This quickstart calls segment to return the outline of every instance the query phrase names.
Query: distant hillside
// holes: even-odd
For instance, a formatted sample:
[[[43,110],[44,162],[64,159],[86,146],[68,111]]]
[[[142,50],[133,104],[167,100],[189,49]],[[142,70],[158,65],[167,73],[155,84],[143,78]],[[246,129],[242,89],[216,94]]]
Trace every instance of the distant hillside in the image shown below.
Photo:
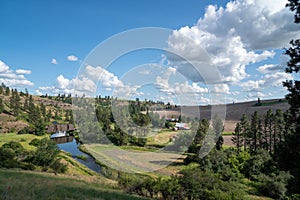
[[[240,103],[230,104],[219,106],[218,105],[214,106],[214,110],[221,110],[226,109],[226,114],[225,131],[234,131],[235,123],[240,120],[243,114],[247,114],[250,119],[251,114],[252,114],[256,111],[261,115],[265,115],[269,109],[275,111],[280,108],[283,112],[289,108],[289,104],[285,100],[275,99],[271,99],[269,100],[262,100],[260,106],[257,105],[257,101],[244,102]],[[181,107],[179,106],[175,108],[159,111],[155,111],[161,115],[159,116],[164,116],[168,118],[175,117],[182,115],[188,117],[197,117],[201,119],[211,119],[211,114],[212,106],[187,106]],[[194,113],[199,109],[200,116],[194,116]]]
[[[0,87],[0,133],[4,133],[17,132],[24,129],[28,132],[35,132],[40,126],[40,130],[47,125],[54,121],[65,123],[68,123],[72,117],[72,106],[72,102],[71,95],[45,96],[38,96],[30,95],[27,90],[25,92],[10,88],[2,84]]]

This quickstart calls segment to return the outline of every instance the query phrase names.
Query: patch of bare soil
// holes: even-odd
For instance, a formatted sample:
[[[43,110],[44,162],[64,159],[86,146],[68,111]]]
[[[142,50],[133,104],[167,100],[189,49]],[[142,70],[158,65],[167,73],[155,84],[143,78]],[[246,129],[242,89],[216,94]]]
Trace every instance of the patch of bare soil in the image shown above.
[[[225,146],[231,146],[229,147],[235,146],[233,142],[232,141],[232,135],[225,135],[227,136],[223,136],[224,143],[222,144]]]
[[[0,113],[0,133],[17,132],[27,126],[28,126],[28,124],[22,121],[18,120],[14,116],[2,113],[1,115]]]

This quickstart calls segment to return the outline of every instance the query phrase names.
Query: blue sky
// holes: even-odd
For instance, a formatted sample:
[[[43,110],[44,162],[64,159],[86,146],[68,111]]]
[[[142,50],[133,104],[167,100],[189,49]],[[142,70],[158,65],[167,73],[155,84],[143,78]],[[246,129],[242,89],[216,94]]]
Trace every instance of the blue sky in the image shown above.
[[[97,94],[105,95],[118,94],[116,88],[121,86],[122,91],[129,91],[132,98],[137,97],[186,104],[177,98],[186,91],[192,91],[197,104],[211,104],[211,94],[226,95],[227,102],[251,100],[259,97],[263,99],[283,97],[286,92],[281,85],[281,81],[294,78],[284,73],[284,66],[287,59],[282,54],[282,48],[288,45],[288,41],[299,36],[299,28],[293,24],[293,15],[288,9],[284,8],[285,0],[275,0],[271,6],[261,0],[242,0],[228,1],[190,0],[186,1],[176,0],[132,0],[128,1],[114,0],[110,1],[96,0],[81,1],[77,0],[28,1],[14,0],[1,0],[0,5],[0,25],[1,29],[0,46],[0,81],[9,86],[23,90],[27,88],[31,93],[38,94],[74,93],[74,83],[77,88],[76,93],[95,92],[95,84],[97,88]],[[189,66],[160,50],[145,50],[137,52],[132,52],[119,58],[107,69],[102,66],[90,66],[87,57],[92,50],[99,44],[114,35],[127,30],[144,27],[158,27],[170,29],[175,31],[166,39],[166,50],[183,56],[197,65],[203,61],[197,49],[205,49],[214,65],[220,72],[223,81],[208,86],[195,75]],[[136,74],[144,73],[144,80],[153,79],[152,84],[145,86],[131,84],[132,70],[136,66],[140,66]],[[102,73],[98,76],[98,82],[91,77],[80,77],[81,70],[91,70],[84,74]],[[206,64],[206,69],[199,66],[199,70],[211,71]],[[164,67],[158,69],[155,65],[160,65]]]

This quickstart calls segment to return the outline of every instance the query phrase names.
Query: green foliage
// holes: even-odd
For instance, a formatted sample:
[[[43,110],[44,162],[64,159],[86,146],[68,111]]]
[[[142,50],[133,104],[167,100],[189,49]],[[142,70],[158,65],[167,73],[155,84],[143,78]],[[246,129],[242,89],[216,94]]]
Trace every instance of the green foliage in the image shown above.
[[[147,138],[138,138],[137,141],[136,145],[138,146],[142,146],[142,147],[146,145],[147,141]]]
[[[201,145],[205,137],[205,136],[208,132],[210,124],[208,120],[206,119],[202,119],[201,122],[200,122],[195,136],[194,139],[193,143],[196,145]]]
[[[216,177],[215,174],[210,171],[203,171],[199,169],[194,169],[190,170],[186,170],[181,172],[183,176],[179,178],[179,182],[183,189],[184,195],[190,199],[213,199],[217,198],[224,197],[224,199],[244,199],[245,194],[238,184],[234,182],[229,181],[225,182]]]
[[[67,165],[66,165],[62,163],[61,164],[61,159],[56,159],[51,163],[50,167],[57,173],[64,173],[66,172],[68,168]]]
[[[12,142],[4,143],[6,144],[2,145],[2,148],[11,149],[13,150],[15,156],[16,155],[20,155],[24,150],[23,146],[18,142],[10,141]]]
[[[21,100],[18,92],[15,88],[15,90],[12,90],[12,94],[10,98],[10,109],[11,109],[14,116],[18,116],[20,112],[21,107],[20,103],[20,99]]]
[[[286,197],[287,187],[287,183],[291,176],[288,172],[281,172],[278,174],[272,174],[271,176],[267,176],[263,174],[262,174],[260,178],[261,180],[261,184],[259,188],[259,191],[263,194],[275,199],[283,199]]]
[[[10,95],[10,91],[9,87],[6,87],[5,90],[5,95],[8,96]]]
[[[40,140],[36,138],[32,140],[29,144],[30,145],[37,147],[41,144],[41,140]]]
[[[30,159],[31,163],[32,163],[39,166],[49,166],[54,160],[58,154],[59,152],[59,150],[55,142],[52,141],[48,139],[45,138],[41,140],[39,146],[37,146],[37,148]]]
[[[79,159],[83,160],[87,160],[87,157],[83,155],[77,155],[76,157]]]
[[[35,168],[33,164],[23,162],[24,159],[28,154],[27,150],[26,152],[25,150],[20,143],[11,141],[13,142],[6,143],[1,147],[0,148],[0,169],[1,167],[6,168],[20,168],[26,170],[34,170]]]
[[[238,122],[235,128],[235,130],[233,134],[232,140],[238,150],[239,153],[241,150],[241,146],[242,148],[244,137],[243,139],[242,128],[240,122]]]
[[[0,98],[0,115],[4,110],[4,104],[2,98]],[[0,88],[2,88],[1,86]]]
[[[237,171],[241,171],[240,172],[244,171],[245,166],[250,157],[250,155],[247,151],[243,151],[237,154],[233,154],[228,157],[228,162],[231,168],[232,168]]]
[[[257,176],[261,174],[270,174],[276,171],[276,167],[274,168],[273,166],[275,165],[269,152],[265,150],[261,149],[262,150],[259,150],[253,155],[246,160],[242,169],[241,170],[246,177],[251,179],[253,180],[257,180]]]
[[[289,93],[286,95],[286,99],[287,99],[290,105],[290,112],[291,116],[289,121],[285,121],[289,124],[287,125],[293,127],[295,124],[295,128],[289,129],[285,139],[280,145],[280,150],[277,154],[276,158],[280,165],[281,169],[290,171],[294,177],[290,183],[290,193],[300,194],[300,163],[298,162],[300,159],[300,150],[299,146],[300,130],[300,80],[288,80],[282,84],[286,87]],[[300,69],[300,38],[295,39],[291,40],[289,48],[285,50],[285,54],[289,56],[290,58],[287,64],[286,73],[299,73]],[[294,14],[294,22],[298,24],[300,23],[300,0],[288,0],[287,6]]]
[[[32,128],[25,126],[27,127],[25,127],[18,132],[18,134],[31,134],[35,131],[32,130]]]

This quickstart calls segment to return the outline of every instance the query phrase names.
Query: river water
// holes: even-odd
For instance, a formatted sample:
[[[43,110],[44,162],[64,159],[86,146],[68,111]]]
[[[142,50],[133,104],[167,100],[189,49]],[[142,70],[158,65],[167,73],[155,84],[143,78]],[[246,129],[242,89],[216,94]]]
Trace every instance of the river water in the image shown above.
[[[60,148],[58,149],[60,149],[71,154],[74,159],[86,166],[90,169],[98,173],[102,172],[101,171],[101,166],[96,163],[94,158],[93,158],[89,155],[83,152],[81,152],[79,148],[78,148],[80,144],[74,139],[70,142],[59,144],[56,145]],[[87,158],[86,160],[83,160],[76,157],[78,156],[83,156]]]

